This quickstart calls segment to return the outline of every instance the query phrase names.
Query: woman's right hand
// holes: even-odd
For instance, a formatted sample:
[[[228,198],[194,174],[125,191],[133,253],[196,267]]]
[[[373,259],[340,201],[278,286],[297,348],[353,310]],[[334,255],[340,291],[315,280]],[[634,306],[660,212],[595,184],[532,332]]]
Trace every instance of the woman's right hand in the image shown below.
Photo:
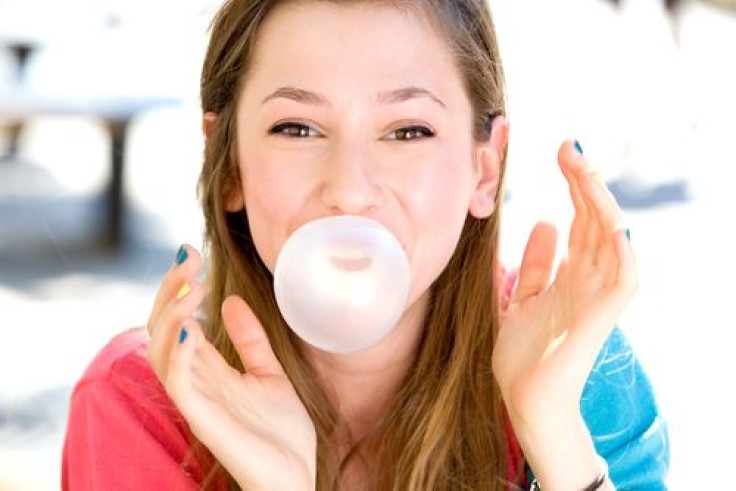
[[[312,421],[274,353],[260,323],[245,302],[237,296],[229,296],[222,304],[223,323],[244,366],[246,373],[241,373],[226,363],[218,351],[208,342],[193,314],[204,296],[203,288],[193,280],[201,264],[200,255],[190,247],[186,247],[188,258],[182,264],[172,267],[161,286],[147,327],[151,337],[148,353],[149,359],[171,398],[188,423],[193,433],[212,453],[244,489],[294,490],[314,489],[316,481],[316,435]],[[187,282],[191,289],[185,296],[178,294]]]

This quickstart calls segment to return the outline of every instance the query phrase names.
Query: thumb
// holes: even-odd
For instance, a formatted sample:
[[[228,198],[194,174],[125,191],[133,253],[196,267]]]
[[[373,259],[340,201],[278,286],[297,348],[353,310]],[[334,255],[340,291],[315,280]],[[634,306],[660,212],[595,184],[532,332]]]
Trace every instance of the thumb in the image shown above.
[[[538,222],[531,233],[524,254],[519,273],[518,284],[513,298],[512,303],[518,302],[539,294],[545,290],[549,283],[554,263],[557,239],[557,231],[553,224],[545,222]]]
[[[246,372],[256,376],[284,375],[284,371],[272,349],[263,327],[250,308],[243,299],[232,294],[224,300],[221,311],[223,322],[227,332],[240,358]]]

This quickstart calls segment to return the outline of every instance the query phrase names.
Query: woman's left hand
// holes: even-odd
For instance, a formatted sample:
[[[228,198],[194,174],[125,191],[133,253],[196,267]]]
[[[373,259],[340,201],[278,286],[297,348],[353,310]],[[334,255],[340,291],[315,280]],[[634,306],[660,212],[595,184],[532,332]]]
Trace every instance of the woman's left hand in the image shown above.
[[[539,222],[531,234],[522,261],[517,288],[501,316],[501,328],[493,352],[493,369],[513,425],[516,432],[544,432],[580,420],[579,403],[585,383],[601,348],[637,287],[636,263],[619,208],[601,180],[571,142],[564,142],[558,154],[559,165],[568,183],[575,213],[570,232],[567,257],[563,259],[551,283],[557,237],[554,225]]]

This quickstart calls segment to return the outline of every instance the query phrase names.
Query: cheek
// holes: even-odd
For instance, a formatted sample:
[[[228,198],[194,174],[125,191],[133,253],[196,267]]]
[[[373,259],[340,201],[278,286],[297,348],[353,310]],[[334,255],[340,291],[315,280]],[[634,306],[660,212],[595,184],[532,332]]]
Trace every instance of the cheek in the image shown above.
[[[426,292],[442,273],[447,266],[457,246],[464,221],[466,215],[454,215],[456,216],[439,217],[431,223],[425,225],[425,230],[419,231],[421,238],[415,243],[411,258],[412,284],[410,294],[410,301],[413,302]]]
[[[300,189],[294,186],[295,179],[286,178],[284,172],[279,172],[277,166],[265,165],[259,165],[258,156],[253,155],[245,165],[241,165],[241,174],[243,178],[243,189],[246,211],[254,244],[259,255],[270,271],[273,272],[278,254],[288,235],[292,221],[298,207]]]
[[[404,177],[404,195],[407,208],[411,209],[416,220],[424,224],[434,235],[453,234],[464,222],[475,186],[475,176],[471,154],[453,146],[423,160],[418,167],[414,169]]]
[[[455,161],[455,165],[446,162],[438,164],[431,172],[427,171],[421,178],[417,173],[414,183],[414,190],[405,205],[410,211],[413,231],[415,235],[412,256],[412,272],[414,279],[411,296],[415,299],[429,288],[446,267],[455,250],[468,213],[468,208],[472,194],[472,170],[470,162],[465,169]]]

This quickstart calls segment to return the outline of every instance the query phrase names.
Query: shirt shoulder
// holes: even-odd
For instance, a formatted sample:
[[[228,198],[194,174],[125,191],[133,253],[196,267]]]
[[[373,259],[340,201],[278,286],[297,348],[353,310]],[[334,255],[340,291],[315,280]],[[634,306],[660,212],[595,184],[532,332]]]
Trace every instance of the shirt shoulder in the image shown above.
[[[62,459],[62,489],[106,489],[119,488],[137,489],[145,483],[145,488],[160,482],[166,489],[194,489],[203,476],[191,450],[193,439],[185,421],[167,394],[146,357],[148,336],[144,329],[132,329],[115,336],[94,358],[75,387],[72,395]]]
[[[75,388],[73,397],[79,393],[98,390],[115,392],[115,399],[139,414],[145,413],[151,416],[163,416],[161,423],[174,423],[182,432],[186,428],[185,421],[169,397],[148,360],[147,355],[149,336],[144,328],[133,328],[114,336],[100,351],[89,365]]]
[[[172,405],[147,358],[148,335],[144,328],[134,328],[123,332],[112,338],[100,351],[90,363],[75,388],[75,393],[85,390],[88,385],[107,385],[111,388],[117,389],[130,396],[131,402],[150,399],[158,400]]]

